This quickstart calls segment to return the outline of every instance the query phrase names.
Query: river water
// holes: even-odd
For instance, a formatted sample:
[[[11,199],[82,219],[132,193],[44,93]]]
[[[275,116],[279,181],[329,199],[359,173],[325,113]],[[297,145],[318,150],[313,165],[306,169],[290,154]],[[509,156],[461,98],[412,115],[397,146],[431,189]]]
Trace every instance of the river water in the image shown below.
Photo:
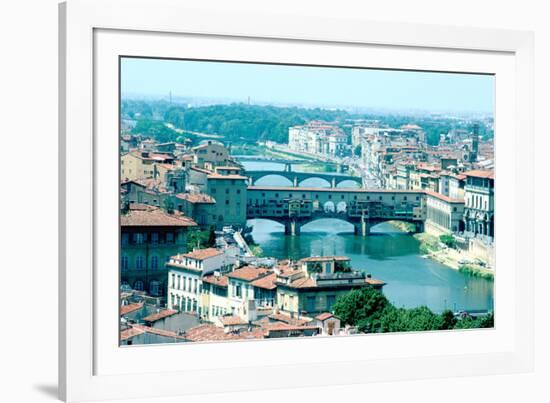
[[[297,259],[310,256],[344,255],[350,257],[354,268],[371,274],[375,278],[385,281],[384,293],[395,306],[409,308],[425,305],[437,313],[445,309],[457,310],[493,310],[493,281],[469,276],[427,258],[423,258],[419,250],[419,242],[411,235],[400,232],[388,223],[383,223],[373,227],[371,235],[367,237],[354,236],[352,224],[336,219],[321,219],[302,226],[300,236],[285,235],[283,226],[273,221],[258,219],[247,222],[253,226],[252,237],[262,248],[265,256]],[[245,168],[251,170],[283,170],[280,164],[256,162],[244,162]],[[259,180],[257,185],[290,186],[284,177],[269,176]],[[301,186],[328,187],[324,180],[310,179]],[[298,166],[292,169],[299,170]]]

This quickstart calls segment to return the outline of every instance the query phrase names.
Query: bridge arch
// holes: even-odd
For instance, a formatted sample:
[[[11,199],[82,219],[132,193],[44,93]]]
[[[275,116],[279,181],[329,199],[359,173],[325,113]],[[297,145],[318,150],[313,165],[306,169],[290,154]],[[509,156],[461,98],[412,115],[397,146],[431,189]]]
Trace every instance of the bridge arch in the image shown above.
[[[277,180],[283,179],[286,183],[287,184],[278,184],[278,186],[293,186],[294,184],[290,178],[289,178],[282,170],[280,174],[271,172],[264,175],[260,175],[250,179],[251,184],[258,185],[258,186],[267,185],[272,185],[269,183],[261,183],[264,182],[269,181],[269,179],[277,178]]]
[[[343,213],[347,212],[347,204],[345,201],[341,201],[336,204],[336,212],[339,213]]]
[[[361,180],[359,179],[354,179],[346,178],[348,179],[341,180],[336,182],[336,188],[360,188],[362,184]]]
[[[298,187],[311,187],[328,188],[332,187],[332,184],[328,179],[316,176],[312,176],[298,181]],[[314,183],[312,185],[308,185],[313,181],[320,181],[318,180],[323,181],[323,183],[327,185],[325,186],[320,186]]]
[[[326,213],[332,213],[336,212],[336,207],[334,203],[335,202],[328,200],[330,201],[326,201],[323,205],[323,211]]]

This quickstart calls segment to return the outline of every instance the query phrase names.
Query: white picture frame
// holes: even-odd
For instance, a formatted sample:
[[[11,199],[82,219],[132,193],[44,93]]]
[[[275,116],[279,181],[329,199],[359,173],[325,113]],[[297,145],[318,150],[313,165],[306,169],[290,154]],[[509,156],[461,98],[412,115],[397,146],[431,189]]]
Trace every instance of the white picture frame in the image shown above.
[[[164,396],[368,382],[531,371],[533,367],[534,208],[533,156],[533,35],[528,32],[373,22],[358,20],[335,20],[293,15],[230,14],[188,9],[183,3],[166,0],[72,0],[60,5],[59,188],[60,207],[59,330],[59,387],[61,398],[68,401]],[[136,348],[119,348],[115,320],[118,316],[118,283],[110,281],[119,269],[112,252],[118,247],[116,233],[104,229],[118,224],[105,202],[118,187],[105,180],[112,171],[118,149],[108,147],[117,141],[118,131],[112,131],[119,113],[110,106],[118,103],[114,56],[131,53],[146,56],[184,56],[180,52],[217,52],[220,58],[292,62],[302,48],[328,48],[355,64],[366,65],[359,57],[373,51],[379,58],[368,66],[400,68],[392,56],[399,53],[405,69],[453,71],[490,71],[497,74],[497,122],[499,134],[496,145],[499,176],[497,236],[498,279],[496,285],[496,328],[489,331],[412,333],[329,339],[199,344],[192,346],[148,346]],[[328,63],[330,55],[318,60],[313,49],[302,63]],[[262,44],[274,43],[271,55],[261,55]],[[301,374],[272,383],[279,373]],[[216,41],[233,45],[216,48]],[[233,357],[224,362],[215,357]],[[350,47],[364,52],[349,53]],[[301,351],[301,359],[291,358]]]

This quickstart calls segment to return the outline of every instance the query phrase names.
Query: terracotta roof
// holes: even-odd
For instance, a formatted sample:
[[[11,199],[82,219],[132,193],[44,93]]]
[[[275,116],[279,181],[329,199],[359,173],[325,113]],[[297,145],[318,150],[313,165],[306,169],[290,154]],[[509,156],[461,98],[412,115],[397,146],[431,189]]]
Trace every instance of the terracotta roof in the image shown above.
[[[266,274],[269,270],[264,268],[260,268],[253,266],[245,266],[228,273],[227,277],[248,281],[252,281]]]
[[[276,288],[276,280],[277,276],[275,273],[271,273],[261,278],[255,280],[250,283],[253,286],[260,288],[267,289],[271,290]]]
[[[186,339],[186,337],[179,335],[175,332],[167,330],[141,325],[136,324],[131,326],[133,326],[133,328],[141,330],[148,333],[155,334],[161,336],[174,338],[179,339]]]
[[[139,328],[135,327],[131,327],[129,328],[124,330],[120,332],[120,339],[124,341],[129,339],[135,336],[145,333],[145,331]]]
[[[203,260],[217,256],[221,255],[224,253],[215,248],[207,248],[205,249],[197,249],[191,252],[185,254],[179,255],[174,256],[175,259],[188,258],[194,259],[197,260]]]
[[[493,179],[495,178],[494,171],[492,170],[472,170],[462,173],[466,176],[469,176],[481,178],[486,178]]]
[[[176,314],[178,312],[175,310],[171,310],[168,309],[160,311],[160,312],[149,315],[147,317],[143,318],[143,321],[148,322],[154,322]]]
[[[189,329],[185,334],[185,338],[194,342],[209,341],[241,340],[246,339],[257,339],[264,338],[264,331],[259,328],[255,328],[250,331],[242,331],[238,333],[225,333],[224,329],[211,324],[205,324]]]
[[[244,320],[240,317],[235,315],[231,315],[229,316],[222,316],[218,318],[221,323],[225,326],[242,325],[246,325],[248,322]]]
[[[386,283],[384,281],[372,278],[366,277],[365,280],[366,283],[373,285],[385,285]]]
[[[324,312],[326,313],[322,313],[316,316],[315,319],[322,321],[323,321],[332,317],[334,317],[334,315],[333,314],[329,312]]]
[[[282,322],[293,325],[304,325],[304,324],[309,322],[310,320],[303,319],[297,318],[292,318],[288,315],[281,313],[274,313],[270,315],[269,314],[268,318],[274,320],[281,322]]]
[[[208,275],[207,275],[202,278],[202,281],[207,283],[222,287],[227,287],[228,285],[228,278],[225,276],[216,276],[212,274]]]
[[[454,199],[439,193],[427,189],[423,191],[429,196],[439,199],[448,203],[460,203],[464,204],[464,200],[458,199]]]
[[[312,278],[305,277],[301,278],[300,278],[293,281],[289,284],[287,285],[293,288],[305,288],[316,287],[316,283]]]
[[[180,199],[185,200],[191,203],[196,203],[215,204],[215,199],[210,196],[206,194],[198,193],[178,193],[180,194],[176,194],[176,198]]]
[[[140,303],[134,303],[121,306],[120,311],[120,315],[122,316],[140,309],[142,308],[144,304],[143,302],[138,302]]]
[[[186,227],[197,226],[197,223],[190,218],[182,215],[178,212],[174,212],[174,214],[169,214],[158,208],[150,206],[141,209],[140,206],[130,205],[130,209],[126,214],[122,214],[120,218],[120,226],[161,226]]]

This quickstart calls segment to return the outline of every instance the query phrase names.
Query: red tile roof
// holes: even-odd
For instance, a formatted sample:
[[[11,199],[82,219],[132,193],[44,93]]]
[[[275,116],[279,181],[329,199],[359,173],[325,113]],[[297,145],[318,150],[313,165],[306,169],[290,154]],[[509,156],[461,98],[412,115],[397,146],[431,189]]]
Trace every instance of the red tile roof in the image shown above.
[[[150,206],[141,209],[140,206],[130,205],[129,211],[125,214],[121,214],[120,221],[120,226],[158,226],[181,227],[188,227],[197,226],[197,223],[190,218],[183,215],[177,212],[173,214],[169,214],[158,208]]]
[[[174,256],[174,259],[178,260],[184,258],[188,258],[198,260],[203,260],[218,256],[224,253],[215,248],[206,248],[204,249],[197,249],[191,252],[184,254]]]
[[[261,278],[255,280],[250,283],[252,286],[265,289],[271,290],[276,288],[276,282],[277,276],[275,273],[271,273]]]
[[[494,179],[495,175],[493,170],[473,170],[462,173],[466,176],[469,176],[481,178],[487,178]]]
[[[131,327],[120,332],[120,339],[124,341],[129,339],[135,336],[145,333],[145,331],[139,328],[135,327]]]
[[[460,203],[464,204],[464,200],[458,199],[454,199],[439,193],[433,191],[428,189],[424,190],[424,192],[429,196],[439,199],[448,203]]]
[[[315,319],[322,321],[323,321],[332,317],[334,317],[334,315],[333,314],[329,312],[324,312],[326,313],[322,313],[316,316]]]
[[[122,316],[140,309],[142,308],[144,304],[143,302],[138,302],[140,303],[134,303],[121,306],[120,311],[120,315]]]
[[[148,322],[154,322],[165,318],[173,315],[177,314],[177,310],[171,310],[167,309],[165,310],[161,310],[160,312],[149,315],[147,317],[143,318],[143,321]]]
[[[212,274],[208,275],[207,275],[202,278],[202,281],[207,283],[222,287],[227,287],[228,285],[228,278],[225,276],[216,276]]]
[[[185,334],[185,338],[191,341],[197,342],[208,341],[220,341],[235,340],[258,339],[264,338],[264,331],[259,328],[254,328],[250,331],[242,331],[238,333],[225,333],[224,329],[211,324],[205,324],[189,329]]]
[[[245,266],[228,273],[227,277],[248,281],[252,281],[266,274],[269,270],[265,268],[260,268],[253,266]]]
[[[244,325],[246,325],[248,322],[244,320],[240,317],[235,315],[231,315],[229,316],[223,316],[219,317],[219,321],[225,326]]]

